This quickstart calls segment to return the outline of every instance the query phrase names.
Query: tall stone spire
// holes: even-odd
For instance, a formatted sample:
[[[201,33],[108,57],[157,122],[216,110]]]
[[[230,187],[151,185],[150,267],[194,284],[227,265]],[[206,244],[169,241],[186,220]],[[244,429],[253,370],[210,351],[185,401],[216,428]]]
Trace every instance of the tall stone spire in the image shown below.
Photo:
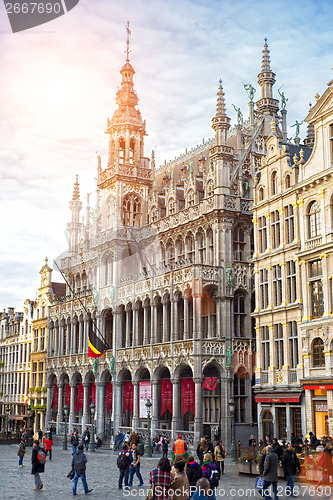
[[[307,135],[305,139],[304,140],[304,145],[308,147],[313,148],[314,147],[315,139],[315,133],[314,126],[312,123],[308,123],[307,128]],[[309,112],[310,112],[312,107],[312,103],[309,103]]]
[[[80,212],[82,208],[82,202],[80,201],[79,184],[78,179],[78,175],[76,175],[76,179],[74,184],[73,197],[69,205],[72,212],[72,218],[71,222],[67,224],[67,229],[70,236],[69,249],[70,251],[74,252],[78,245],[79,231],[81,226],[80,221]]]
[[[267,42],[267,38],[264,39],[265,43],[264,45],[264,49],[262,52],[263,56],[262,57],[262,72],[266,72],[271,71],[270,64],[270,60],[268,47]]]
[[[273,121],[277,122],[277,115],[279,108],[279,101],[273,98],[273,86],[275,82],[275,73],[271,69],[269,51],[267,42],[267,38],[265,38],[264,48],[262,52],[262,62],[261,71],[258,76],[258,82],[261,88],[261,99],[256,103],[257,109],[265,118],[264,131],[264,136],[268,136],[270,133],[270,128],[269,123]]]
[[[215,132],[215,145],[225,145],[227,141],[227,132],[230,127],[230,118],[226,114],[224,95],[222,84],[222,80],[220,80],[217,95],[216,115],[212,120],[212,127]]]

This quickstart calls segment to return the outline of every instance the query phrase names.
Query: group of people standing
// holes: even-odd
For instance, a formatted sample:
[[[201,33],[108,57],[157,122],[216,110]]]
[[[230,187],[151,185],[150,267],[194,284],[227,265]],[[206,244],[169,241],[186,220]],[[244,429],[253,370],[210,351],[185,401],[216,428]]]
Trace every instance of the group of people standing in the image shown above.
[[[224,473],[224,461],[226,453],[221,441],[217,442],[215,448],[206,436],[202,438],[197,450],[199,461],[198,463],[191,454],[189,457],[186,443],[179,434],[172,447],[173,465],[165,455],[159,460],[157,467],[150,472],[148,481],[151,487],[151,496],[164,500],[187,500],[191,498],[216,500],[214,490],[218,485],[221,473]],[[117,463],[119,470],[118,490],[132,487],[135,473],[139,481],[138,488],[144,485],[143,479],[140,472],[141,458],[135,442],[130,446],[124,442],[122,451],[118,454]]]

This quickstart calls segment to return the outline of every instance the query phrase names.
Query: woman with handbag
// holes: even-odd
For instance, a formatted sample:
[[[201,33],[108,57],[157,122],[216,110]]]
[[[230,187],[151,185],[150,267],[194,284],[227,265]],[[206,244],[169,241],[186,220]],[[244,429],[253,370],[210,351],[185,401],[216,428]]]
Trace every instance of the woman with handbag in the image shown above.
[[[172,479],[171,468],[169,460],[165,457],[163,457],[159,460],[157,468],[150,472],[149,481],[151,487],[148,491],[147,500],[170,500],[170,497],[168,493],[171,485]]]

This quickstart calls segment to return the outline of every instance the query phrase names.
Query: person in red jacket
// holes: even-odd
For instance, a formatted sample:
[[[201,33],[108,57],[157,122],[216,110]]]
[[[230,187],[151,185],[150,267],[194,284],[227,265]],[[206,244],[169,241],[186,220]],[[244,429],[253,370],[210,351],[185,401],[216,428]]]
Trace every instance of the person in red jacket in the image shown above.
[[[45,434],[43,438],[43,442],[45,445],[46,457],[49,453],[49,460],[53,459],[52,458],[52,450],[53,440],[49,438],[47,434]]]

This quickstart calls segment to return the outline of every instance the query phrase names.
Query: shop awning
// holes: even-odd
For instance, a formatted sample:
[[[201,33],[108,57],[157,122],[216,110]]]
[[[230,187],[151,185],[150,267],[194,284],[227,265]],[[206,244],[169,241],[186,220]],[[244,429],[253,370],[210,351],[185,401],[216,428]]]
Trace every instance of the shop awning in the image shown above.
[[[299,403],[300,397],[301,397],[301,393],[294,393],[290,394],[275,394],[277,395],[269,394],[259,394],[255,396],[255,400],[258,404],[258,402],[263,403]]]
[[[328,389],[333,390],[333,384],[306,384],[305,386],[304,384],[304,389],[307,390],[326,390]]]

